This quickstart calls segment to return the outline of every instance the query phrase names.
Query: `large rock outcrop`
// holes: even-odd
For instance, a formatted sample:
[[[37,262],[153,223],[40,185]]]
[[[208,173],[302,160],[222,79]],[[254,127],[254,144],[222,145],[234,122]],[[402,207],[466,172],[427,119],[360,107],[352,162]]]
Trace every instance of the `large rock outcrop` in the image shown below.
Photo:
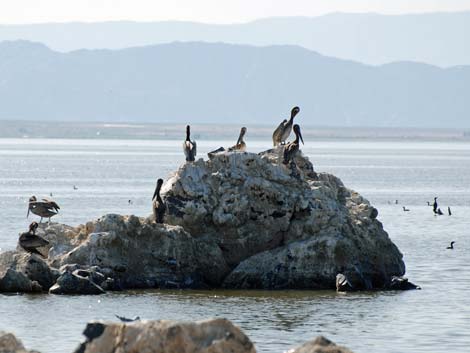
[[[14,336],[13,334],[0,331],[0,353],[39,353],[35,351],[30,351],[26,350],[21,341]]]
[[[390,239],[377,219],[378,211],[357,193],[346,188],[338,178],[324,173],[316,173],[308,159],[300,154],[288,167],[278,162],[282,154],[282,147],[259,154],[228,152],[217,154],[207,161],[200,160],[185,164],[169,178],[162,188],[162,195],[167,206],[164,224],[154,224],[152,217],[140,218],[133,216],[107,215],[77,228],[55,223],[39,225],[38,234],[49,241],[47,261],[19,250],[0,254],[0,291],[24,292],[41,290],[56,294],[99,294],[105,291],[132,288],[198,288],[335,289],[338,283],[341,290],[382,289],[405,289],[412,288],[399,278],[405,273],[405,266],[400,252]]]

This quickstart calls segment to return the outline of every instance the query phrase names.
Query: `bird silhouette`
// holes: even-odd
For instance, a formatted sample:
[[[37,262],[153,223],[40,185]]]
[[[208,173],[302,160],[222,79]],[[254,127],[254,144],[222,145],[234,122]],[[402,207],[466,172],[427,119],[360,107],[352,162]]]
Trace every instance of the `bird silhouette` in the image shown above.
[[[453,246],[455,242],[456,241],[453,241],[449,244],[451,245],[446,248],[449,249],[454,249],[454,246]]]

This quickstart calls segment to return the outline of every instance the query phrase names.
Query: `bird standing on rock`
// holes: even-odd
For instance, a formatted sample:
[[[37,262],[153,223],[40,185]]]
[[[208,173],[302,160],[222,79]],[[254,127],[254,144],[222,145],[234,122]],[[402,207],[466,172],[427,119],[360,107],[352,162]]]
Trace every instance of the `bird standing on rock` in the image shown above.
[[[246,149],[246,144],[243,139],[245,134],[246,134],[247,129],[246,127],[242,127],[240,131],[240,134],[238,139],[235,145],[229,148],[228,149],[229,152],[239,151],[240,152],[244,152]]]
[[[160,195],[160,191],[163,183],[163,179],[158,179],[156,187],[154,194],[152,198],[152,205],[153,213],[155,218],[155,222],[160,224],[163,223],[165,213],[166,209],[166,206],[163,200]]]
[[[186,127],[186,138],[183,144],[183,148],[186,159],[187,162],[191,162],[195,161],[195,159],[197,152],[197,148],[195,140],[191,141],[190,136],[190,127],[188,124]]]
[[[29,231],[21,234],[19,238],[19,245],[26,251],[33,254],[37,254],[45,258],[45,256],[40,252],[36,249],[45,246],[49,244],[49,242],[41,237],[35,234],[38,227],[39,226],[37,222],[32,222],[29,227]]]
[[[37,201],[37,197],[33,196],[29,199],[27,217],[28,219],[30,210],[32,213],[41,217],[40,224],[43,218],[49,218],[49,224],[51,218],[59,213],[60,208],[56,202],[50,199],[44,198],[40,201]]]
[[[300,108],[296,106],[296,107],[292,108],[291,112],[291,116],[289,120],[284,120],[276,129],[273,134],[272,138],[274,147],[278,146],[280,144],[285,144],[285,142],[289,136],[292,130],[293,126],[294,117],[299,113],[300,109]]]
[[[284,149],[284,159],[283,163],[287,165],[289,162],[293,161],[293,160],[295,156],[298,152],[300,148],[300,144],[299,139],[304,145],[304,142],[301,133],[300,126],[296,124],[293,128],[296,138],[294,141],[287,144]]]

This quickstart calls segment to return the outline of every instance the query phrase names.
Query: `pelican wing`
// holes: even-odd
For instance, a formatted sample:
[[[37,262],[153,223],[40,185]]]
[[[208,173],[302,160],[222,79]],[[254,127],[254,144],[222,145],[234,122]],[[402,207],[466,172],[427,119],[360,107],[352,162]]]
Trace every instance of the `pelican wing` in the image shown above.
[[[29,235],[22,235],[20,238],[20,245],[24,247],[33,248],[41,247],[45,246],[49,244],[49,242],[41,237],[36,235],[31,235],[27,234]]]
[[[284,121],[280,123],[278,127],[274,130],[272,138],[273,140],[273,145],[276,146],[282,141],[282,134],[285,128],[285,124],[286,124]]]
[[[48,198],[43,198],[42,201],[51,205],[51,207],[55,209],[57,212],[60,208],[56,202]]]
[[[196,141],[192,140],[194,141],[191,141],[193,153],[193,157],[196,157],[197,153],[197,146]]]

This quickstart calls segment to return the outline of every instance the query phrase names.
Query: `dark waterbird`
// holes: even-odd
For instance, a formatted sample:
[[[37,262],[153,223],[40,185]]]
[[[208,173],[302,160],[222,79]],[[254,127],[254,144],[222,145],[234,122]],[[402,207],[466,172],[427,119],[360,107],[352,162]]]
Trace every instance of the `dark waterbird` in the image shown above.
[[[451,216],[452,214],[450,207],[448,207],[448,215]]]
[[[444,214],[440,208],[438,208],[437,211],[437,215],[443,215]]]
[[[191,162],[195,161],[195,159],[197,152],[197,148],[195,140],[191,141],[190,136],[190,127],[188,124],[186,127],[186,138],[184,142],[183,143],[183,150],[185,155],[186,161],[190,161]]]
[[[454,246],[453,246],[455,243],[455,241],[453,241],[449,244],[451,245],[446,248],[449,249],[454,249]]]
[[[163,180],[158,178],[156,188],[152,198],[152,205],[153,213],[155,218],[155,222],[160,224],[163,223],[166,206],[163,200],[160,195],[160,191],[163,184]]]
[[[436,215],[438,212],[438,207],[437,198],[439,197],[434,197],[433,207],[433,211]]]
[[[138,316],[133,317],[135,318],[128,318],[115,314],[116,317],[122,322],[130,322],[139,321],[140,319],[140,317]]]
[[[293,128],[296,137],[294,141],[287,144],[284,149],[284,159],[283,163],[286,164],[293,160],[293,159],[298,152],[300,148],[300,141],[304,144],[300,128],[300,126],[296,124]]]
[[[246,127],[242,127],[240,131],[239,137],[235,145],[229,148],[228,149],[229,152],[235,152],[233,151],[244,152],[246,149],[246,144],[243,139],[244,139],[244,135],[246,134],[247,129]]]
[[[43,247],[49,244],[49,242],[41,237],[35,234],[38,227],[39,226],[37,222],[32,222],[29,227],[28,231],[21,234],[20,233],[19,242],[20,247],[24,249],[24,250],[33,254],[37,254],[45,258],[46,256],[41,253],[37,248]]]
[[[404,205],[403,207],[403,211],[405,212],[409,212],[410,210],[411,209],[407,209]]]

